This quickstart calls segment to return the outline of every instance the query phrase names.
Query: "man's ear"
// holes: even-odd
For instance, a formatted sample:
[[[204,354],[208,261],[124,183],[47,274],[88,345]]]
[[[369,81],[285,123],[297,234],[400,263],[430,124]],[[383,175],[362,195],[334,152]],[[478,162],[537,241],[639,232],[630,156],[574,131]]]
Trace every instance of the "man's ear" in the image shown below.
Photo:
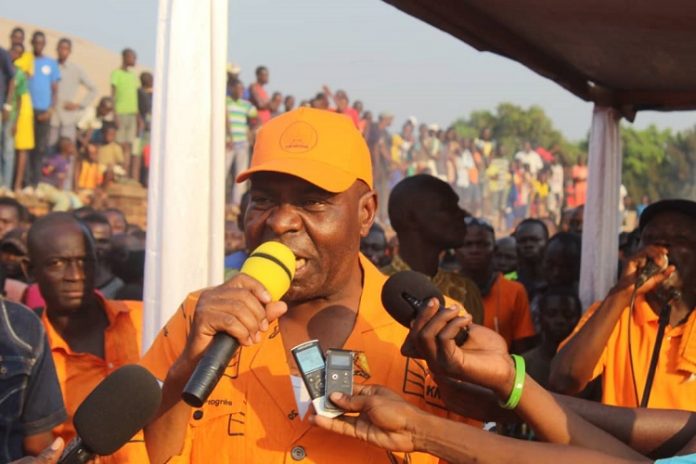
[[[369,190],[360,197],[359,204],[359,213],[360,231],[361,237],[366,237],[375,219],[378,205],[377,197],[374,191]]]

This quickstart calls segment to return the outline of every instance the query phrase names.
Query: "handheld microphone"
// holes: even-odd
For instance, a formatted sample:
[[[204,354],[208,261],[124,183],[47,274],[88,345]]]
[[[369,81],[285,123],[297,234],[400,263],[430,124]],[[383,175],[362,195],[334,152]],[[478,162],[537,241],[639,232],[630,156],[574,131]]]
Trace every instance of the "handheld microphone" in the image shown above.
[[[253,251],[244,263],[240,272],[256,279],[263,285],[271,296],[273,301],[278,301],[288,290],[295,273],[295,256],[289,248],[280,242],[270,241],[262,244]],[[239,341],[225,332],[217,332],[193,372],[182,393],[182,399],[189,405],[195,407],[201,407],[207,399],[219,381],[225,369],[239,347]]]
[[[445,303],[443,295],[427,276],[415,271],[401,271],[388,278],[381,292],[381,301],[388,313],[398,322],[405,327],[410,328],[411,323],[427,306],[429,300],[436,297],[440,303],[440,310],[442,310]],[[468,339],[468,330],[462,329],[455,338],[456,345],[460,346]]]
[[[667,262],[665,266],[661,267],[652,259],[648,258],[644,267],[640,271],[636,279],[636,288],[640,288],[648,280],[655,275],[662,271],[666,269],[670,262]]]
[[[141,366],[133,364],[121,367],[106,378],[88,395],[78,408],[72,420],[78,436],[67,445],[58,462],[60,464],[83,464],[97,456],[111,455],[125,444],[154,417],[161,400],[161,390],[158,382],[152,374]]]

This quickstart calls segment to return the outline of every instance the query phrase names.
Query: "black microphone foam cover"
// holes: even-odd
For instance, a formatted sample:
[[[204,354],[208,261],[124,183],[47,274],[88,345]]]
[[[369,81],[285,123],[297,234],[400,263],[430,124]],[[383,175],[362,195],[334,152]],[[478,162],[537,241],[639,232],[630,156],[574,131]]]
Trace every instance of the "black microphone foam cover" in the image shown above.
[[[157,380],[148,370],[138,365],[132,364],[119,368],[101,382],[78,407],[73,420],[76,431],[86,448],[98,455],[109,455],[117,451],[151,420],[159,407],[161,399],[161,389]]]
[[[389,314],[398,322],[409,329],[412,320],[416,318],[417,314],[417,310],[404,297],[405,294],[409,295],[419,301],[425,302],[434,297],[439,299],[440,305],[444,306],[445,301],[441,291],[434,285],[428,277],[421,273],[414,271],[401,271],[389,277],[383,287],[381,294],[381,300],[383,305]]]

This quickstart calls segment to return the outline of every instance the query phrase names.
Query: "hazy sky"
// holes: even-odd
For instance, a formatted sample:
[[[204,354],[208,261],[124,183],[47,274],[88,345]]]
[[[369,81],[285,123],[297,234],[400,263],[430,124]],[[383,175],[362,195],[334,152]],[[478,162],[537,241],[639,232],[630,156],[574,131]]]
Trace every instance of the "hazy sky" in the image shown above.
[[[537,104],[543,107],[559,129],[570,139],[583,139],[589,127],[592,106],[513,61],[492,54],[479,52],[460,41],[378,0],[230,0],[230,22],[229,57],[242,66],[242,80],[249,82],[257,65],[265,63],[271,70],[270,89],[293,94],[299,99],[308,98],[327,84],[333,89],[344,88],[352,99],[359,97],[372,112],[387,110],[397,114],[397,124],[410,115],[415,115],[419,120],[445,125],[475,109],[493,109],[499,102],[508,101],[524,106]],[[4,17],[32,23],[83,37],[116,52],[129,45],[138,51],[140,62],[146,66],[154,66],[157,8],[157,0],[0,0],[0,14]],[[635,125],[642,127],[654,122],[660,127],[682,129],[696,124],[696,112],[665,113],[645,112],[638,115]]]

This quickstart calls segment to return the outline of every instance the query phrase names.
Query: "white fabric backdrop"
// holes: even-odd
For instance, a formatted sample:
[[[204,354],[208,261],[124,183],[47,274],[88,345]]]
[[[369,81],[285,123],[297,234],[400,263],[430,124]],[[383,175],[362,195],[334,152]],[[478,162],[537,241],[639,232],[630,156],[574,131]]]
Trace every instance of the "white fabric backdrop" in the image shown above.
[[[594,106],[589,146],[588,177],[588,185],[584,216],[582,240],[582,264],[579,290],[581,300],[585,309],[595,301],[603,299],[616,280],[618,265],[618,238],[621,224],[618,210],[621,179],[622,156],[619,124],[620,116],[613,108]]]
[[[152,136],[152,151],[148,198],[148,225],[144,303],[143,351],[149,347],[160,329],[174,312],[188,292],[222,282],[224,245],[224,141],[228,0],[159,0]]]

